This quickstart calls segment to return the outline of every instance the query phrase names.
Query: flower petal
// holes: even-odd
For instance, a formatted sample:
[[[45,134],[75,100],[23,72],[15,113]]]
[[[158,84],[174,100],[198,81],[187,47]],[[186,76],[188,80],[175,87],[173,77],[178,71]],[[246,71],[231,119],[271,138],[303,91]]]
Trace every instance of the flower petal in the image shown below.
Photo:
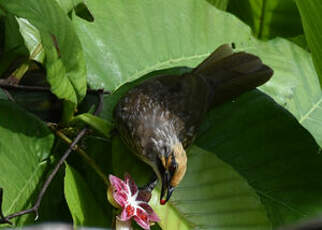
[[[118,192],[120,191],[124,191],[129,194],[130,190],[129,192],[127,184],[124,181],[117,177],[112,175],[109,175],[109,180],[114,189],[118,191]]]
[[[132,196],[137,193],[138,189],[138,188],[134,181],[128,173],[125,173],[124,177],[125,179],[125,183],[127,183],[130,189]]]
[[[153,213],[149,215],[149,221],[152,222],[159,222],[160,220],[160,219],[154,211],[153,212]]]
[[[138,208],[136,210],[136,216],[135,214],[134,219],[138,224],[139,225],[144,229],[149,230],[150,228],[150,224],[149,220],[148,213],[143,210],[144,209]]]
[[[139,203],[139,206],[146,211],[148,215],[149,221],[154,222],[159,222],[160,220],[156,213],[153,210],[151,206],[146,203],[142,202],[143,203]]]
[[[134,211],[136,211],[134,207],[131,205],[127,205],[123,210],[120,217],[119,216],[120,220],[125,221],[129,220],[130,218],[134,216],[136,212]]]
[[[119,192],[115,191],[117,192],[113,192],[113,197],[114,199],[119,205],[120,206],[123,208],[128,204],[128,200],[129,198],[127,194],[126,193],[122,191]]]

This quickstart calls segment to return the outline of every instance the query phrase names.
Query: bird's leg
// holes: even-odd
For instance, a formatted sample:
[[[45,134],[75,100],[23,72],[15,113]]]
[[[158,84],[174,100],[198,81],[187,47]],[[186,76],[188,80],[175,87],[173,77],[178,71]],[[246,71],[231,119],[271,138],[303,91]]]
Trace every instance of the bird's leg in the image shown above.
[[[139,187],[139,190],[138,199],[148,202],[150,201],[152,195],[152,191],[155,187],[158,181],[158,177],[154,174],[154,175],[148,184],[145,185],[141,187]]]
[[[140,190],[144,190],[150,192],[152,192],[153,188],[154,189],[158,182],[158,178],[156,174],[153,174],[153,175],[150,181],[145,185],[139,188]]]

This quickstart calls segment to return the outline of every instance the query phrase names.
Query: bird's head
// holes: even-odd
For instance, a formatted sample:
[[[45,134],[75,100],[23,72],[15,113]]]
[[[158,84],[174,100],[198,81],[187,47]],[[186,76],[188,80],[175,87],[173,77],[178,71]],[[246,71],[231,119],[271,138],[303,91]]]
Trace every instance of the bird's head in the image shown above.
[[[156,171],[162,183],[160,201],[161,204],[165,204],[170,198],[176,186],[180,183],[184,176],[186,171],[187,165],[187,158],[186,153],[181,143],[180,142],[173,145],[168,153],[164,154],[158,154],[157,165]]]

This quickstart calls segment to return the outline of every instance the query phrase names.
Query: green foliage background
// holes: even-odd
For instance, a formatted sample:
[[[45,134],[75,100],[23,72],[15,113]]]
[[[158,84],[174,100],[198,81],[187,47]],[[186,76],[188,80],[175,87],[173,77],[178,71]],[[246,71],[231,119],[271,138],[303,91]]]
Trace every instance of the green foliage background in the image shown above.
[[[321,152],[322,140],[322,95],[321,91],[322,75],[321,19],[322,3],[317,0],[306,1],[250,0],[175,0],[143,0],[139,1],[121,0],[65,0],[0,0],[0,73],[3,79],[13,75],[23,82],[32,70],[32,61],[38,61],[46,71],[46,79],[51,91],[60,101],[60,106],[52,102],[51,95],[39,92],[11,92],[17,103],[11,102],[0,88],[0,187],[4,188],[3,208],[5,215],[31,206],[48,173],[67,146],[51,132],[44,121],[30,114],[30,110],[46,117],[58,111],[65,134],[71,137],[85,122],[95,130],[85,138],[80,146],[94,159],[107,176],[110,172],[120,177],[127,170],[140,185],[148,181],[152,170],[135,158],[114,133],[112,111],[118,100],[126,91],[144,79],[161,74],[178,74],[188,71],[199,63],[222,43],[234,43],[237,51],[246,51],[257,55],[274,70],[273,79],[259,89],[247,93],[210,111],[201,128],[200,134],[195,143],[188,151],[189,159],[187,175],[165,207],[158,206],[158,190],[154,191],[151,204],[161,218],[160,227],[164,229],[272,229],[322,214]],[[65,165],[65,175],[58,175],[48,192],[41,207],[40,222],[57,220],[73,222],[75,226],[98,226],[107,228],[111,226],[114,211],[106,200],[106,187],[94,171],[75,152]],[[99,118],[91,115],[96,99],[92,94],[86,94],[87,85],[93,89],[104,88],[112,91],[111,95],[104,95],[104,108]],[[32,215],[14,220],[15,224],[22,226],[32,223]],[[32,84],[38,84],[33,77]]]

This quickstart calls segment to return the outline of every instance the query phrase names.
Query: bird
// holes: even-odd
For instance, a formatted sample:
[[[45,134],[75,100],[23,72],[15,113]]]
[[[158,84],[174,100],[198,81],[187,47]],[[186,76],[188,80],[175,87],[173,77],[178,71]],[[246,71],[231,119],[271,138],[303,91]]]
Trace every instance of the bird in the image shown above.
[[[161,183],[160,204],[167,203],[176,187],[180,184],[186,173],[188,162],[186,150],[193,142],[197,136],[199,128],[207,112],[214,107],[223,103],[234,99],[247,91],[251,90],[267,82],[273,74],[273,70],[262,62],[258,56],[242,51],[235,53],[230,44],[222,44],[200,64],[189,72],[179,75],[161,75],[148,79],[131,89],[118,101],[114,111],[115,124],[121,138],[133,153],[143,161],[152,167],[156,177],[150,184],[153,189],[159,179]]]

